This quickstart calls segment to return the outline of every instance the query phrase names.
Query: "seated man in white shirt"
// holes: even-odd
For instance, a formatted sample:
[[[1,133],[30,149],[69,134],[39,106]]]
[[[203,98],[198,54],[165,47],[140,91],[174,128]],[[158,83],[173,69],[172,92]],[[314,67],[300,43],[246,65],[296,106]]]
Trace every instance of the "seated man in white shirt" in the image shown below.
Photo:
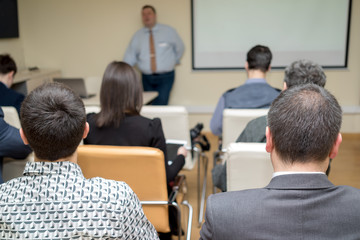
[[[24,176],[8,181],[0,186],[0,239],[6,239],[147,239],[158,239],[157,233],[145,216],[138,198],[126,183],[100,178],[85,179],[80,168],[77,164],[77,148],[82,138],[86,137],[89,130],[83,103],[79,97],[70,89],[61,84],[51,83],[40,86],[29,94],[24,101],[21,110],[21,127],[20,134],[25,144],[29,144],[33,148],[35,156],[35,162],[28,162],[24,171]]]
[[[312,84],[306,84],[292,87],[282,92],[273,102],[268,114],[268,126],[266,130],[266,149],[270,155],[275,174],[269,184],[263,188],[221,193],[210,196],[207,201],[205,220],[200,233],[200,239],[360,239],[360,189],[344,186],[335,186],[330,182],[325,174],[330,159],[337,155],[342,138],[340,132],[342,117],[342,110],[334,96],[322,87]]]

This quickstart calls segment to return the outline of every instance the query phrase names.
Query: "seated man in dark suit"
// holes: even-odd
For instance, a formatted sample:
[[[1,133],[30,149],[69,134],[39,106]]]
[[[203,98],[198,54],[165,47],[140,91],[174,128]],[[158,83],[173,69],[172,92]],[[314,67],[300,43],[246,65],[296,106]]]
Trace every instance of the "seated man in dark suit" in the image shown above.
[[[307,60],[299,60],[294,62],[285,69],[285,74],[283,86],[283,90],[297,85],[311,83],[324,87],[326,83],[326,76],[321,66],[311,61]],[[267,120],[266,116],[262,116],[252,120],[247,125],[236,141],[237,142],[266,142],[265,130],[267,125]],[[223,191],[227,191],[226,180],[226,163],[222,164],[219,164],[214,167],[212,171],[213,182],[215,186],[219,188]]]
[[[21,94],[17,92],[10,88],[13,82],[17,69],[15,62],[9,55],[0,55],[0,106],[12,106],[16,108],[19,114],[20,114],[20,110],[21,104],[24,99],[24,95]]]
[[[1,108],[0,109],[0,183],[3,183],[2,174],[2,165],[3,157],[9,157],[17,159],[25,159],[32,150],[29,146],[25,145],[21,139],[20,134],[18,129],[9,125],[9,124],[4,121],[4,114]]]
[[[360,189],[344,186],[334,186],[324,174],[329,163],[329,158],[333,158],[337,155],[342,138],[340,132],[342,117],[342,110],[334,96],[323,88],[313,84],[306,84],[292,87],[282,92],[278,98],[274,100],[268,114],[268,126],[266,130],[266,149],[270,154],[274,172],[273,177],[269,185],[263,188],[221,193],[212,195],[208,198],[205,216],[205,222],[200,232],[200,239],[326,239],[360,239]]]
[[[23,102],[21,110],[21,127],[20,134],[24,142],[33,148],[36,162],[28,162],[24,170],[24,176],[9,181],[0,185],[0,226],[1,238],[8,239],[158,239],[157,233],[144,214],[139,200],[136,195],[126,183],[100,178],[85,179],[80,168],[77,164],[77,148],[81,140],[86,137],[90,127],[87,123],[84,105],[80,98],[70,89],[60,84],[50,83],[41,86],[32,91]]]

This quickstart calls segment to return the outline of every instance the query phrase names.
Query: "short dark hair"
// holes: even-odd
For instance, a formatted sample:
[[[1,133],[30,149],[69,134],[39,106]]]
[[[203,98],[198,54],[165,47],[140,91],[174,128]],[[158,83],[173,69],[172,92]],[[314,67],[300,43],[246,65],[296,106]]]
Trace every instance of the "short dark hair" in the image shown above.
[[[6,74],[12,71],[14,71],[14,75],[15,75],[17,71],[17,67],[15,61],[7,54],[2,54],[4,55],[0,55],[0,74]]]
[[[125,116],[125,114],[135,115],[139,115],[143,104],[142,87],[135,71],[131,66],[124,62],[112,61],[107,67],[104,73],[100,93],[100,99],[101,111],[96,116],[96,124],[98,127],[107,126],[113,126],[118,127],[121,121]]]
[[[340,131],[342,119],[342,110],[334,96],[322,87],[314,84],[306,84],[292,87],[284,91],[273,101],[268,114],[268,125],[272,136],[272,140],[276,152],[285,163],[291,163],[300,162],[304,163],[312,161],[322,162],[328,157]]]
[[[143,10],[147,8],[150,8],[156,15],[156,11],[155,8],[151,5],[145,5],[142,7],[142,11]]]
[[[302,84],[311,83],[324,87],[326,83],[326,76],[321,66],[309,60],[299,60],[294,62],[285,69],[285,76],[284,80],[288,88],[293,87],[291,86]]]
[[[248,67],[249,69],[260,70],[264,72],[268,71],[272,58],[272,54],[269,48],[265,46],[260,45],[256,45],[248,51],[247,56]]]
[[[86,122],[86,115],[84,105],[78,95],[69,88],[59,83],[46,83],[33,90],[25,99],[21,108],[21,123],[23,131],[30,145],[39,159],[48,160],[52,161],[71,156],[76,150],[83,136]]]

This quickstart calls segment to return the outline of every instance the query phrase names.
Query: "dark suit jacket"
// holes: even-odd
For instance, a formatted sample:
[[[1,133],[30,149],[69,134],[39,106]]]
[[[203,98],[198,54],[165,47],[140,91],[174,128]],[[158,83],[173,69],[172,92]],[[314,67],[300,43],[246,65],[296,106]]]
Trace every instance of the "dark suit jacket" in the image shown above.
[[[17,92],[12,89],[9,89],[6,85],[1,82],[0,83],[0,106],[11,106],[15,107],[19,115],[20,113],[20,111],[21,105],[24,99],[24,95],[21,94]]]
[[[2,183],[3,182],[2,177],[2,158],[5,157],[9,157],[17,159],[25,159],[32,150],[29,146],[25,145],[24,144],[20,136],[19,130],[16,128],[11,126],[4,121],[4,114],[1,108],[0,109],[0,183]]]
[[[121,122],[119,127],[104,127],[100,128],[96,126],[96,119],[95,121],[96,114],[92,113],[87,115],[87,120],[90,126],[90,131],[86,139],[84,139],[84,144],[106,145],[125,146],[141,146],[158,148],[164,152],[167,180],[169,182],[175,178],[185,163],[185,160],[183,155],[178,156],[171,165],[167,165],[166,148],[166,144],[164,134],[162,128],[161,121],[159,118],[151,119],[146,118],[139,115],[131,116],[126,116]]]
[[[225,239],[297,239],[360,239],[360,189],[344,186],[335,186],[327,179],[326,175],[316,174],[297,174],[277,176],[272,179],[268,186],[262,189],[254,189],[216,194],[208,197],[206,210],[205,221],[200,233],[200,239]]]

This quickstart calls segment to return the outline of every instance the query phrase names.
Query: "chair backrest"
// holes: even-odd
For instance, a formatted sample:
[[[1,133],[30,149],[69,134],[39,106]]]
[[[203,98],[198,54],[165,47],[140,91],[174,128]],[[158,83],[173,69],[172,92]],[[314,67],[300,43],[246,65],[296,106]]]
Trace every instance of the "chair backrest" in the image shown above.
[[[265,187],[270,181],[273,173],[273,169],[270,158],[270,154],[266,152],[265,147],[266,143],[231,143],[227,149],[226,156],[226,160],[227,164],[226,168],[227,176],[227,191],[235,191],[245,189]]]
[[[118,181],[124,181],[131,187],[141,201],[168,201],[166,178],[165,163],[163,154],[161,150],[155,148],[143,147],[129,147],[111,146],[89,145],[83,145],[78,147],[78,162],[86,178],[101,177]],[[164,232],[170,231],[169,226],[167,206],[160,205],[156,206],[144,205],[143,207],[145,214],[149,220],[155,227],[157,231]]]
[[[226,149],[230,143],[235,142],[241,133],[245,128],[248,122],[258,117],[262,116],[267,115],[269,109],[225,109],[223,112],[223,128],[222,143],[223,149]]]
[[[19,116],[17,111],[16,108],[9,106],[3,106],[1,107],[4,113],[4,120],[9,124],[14,127],[19,128],[21,127]]]
[[[156,117],[161,119],[163,129],[166,140],[179,140],[187,142],[187,147],[190,148],[191,146],[190,132],[189,123],[188,112],[184,106],[143,106],[140,114],[145,117],[150,118],[156,118]],[[184,168],[187,169],[192,169],[196,162],[192,159],[191,154],[188,154],[187,159],[186,157]]]

